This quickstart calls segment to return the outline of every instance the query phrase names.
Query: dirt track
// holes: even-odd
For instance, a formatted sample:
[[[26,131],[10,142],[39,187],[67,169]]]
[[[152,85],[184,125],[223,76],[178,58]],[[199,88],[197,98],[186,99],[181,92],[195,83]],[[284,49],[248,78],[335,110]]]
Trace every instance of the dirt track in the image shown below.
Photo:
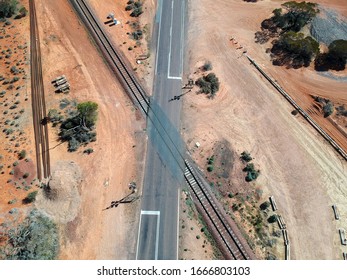
[[[135,110],[120,86],[112,75],[93,45],[84,29],[80,24],[67,1],[46,1],[37,5],[41,40],[42,44],[44,80],[47,96],[47,108],[57,108],[62,98],[75,98],[79,101],[91,100],[99,103],[99,116],[97,126],[97,141],[89,146],[95,151],[89,156],[82,153],[83,148],[74,153],[67,153],[67,147],[56,142],[56,131],[51,129],[51,147],[55,147],[51,152],[52,167],[59,160],[68,159],[77,163],[81,169],[83,181],[79,189],[81,196],[81,204],[77,217],[72,221],[66,224],[61,224],[61,230],[63,234],[61,259],[123,259],[134,258],[135,236],[134,225],[136,225],[138,203],[127,205],[121,205],[117,208],[101,211],[109,205],[112,200],[117,200],[129,193],[128,184],[133,181],[140,182],[140,167],[143,157],[142,145],[136,145],[144,141],[143,122],[137,118]],[[56,95],[49,81],[60,74],[65,74],[71,86],[71,93],[67,95]]]
[[[260,167],[261,173],[254,186],[263,190],[262,199],[267,199],[268,195],[275,195],[278,206],[286,221],[292,248],[291,254],[293,259],[341,259],[342,252],[337,231],[340,224],[334,221],[331,205],[337,203],[343,216],[347,217],[346,197],[347,169],[346,162],[339,158],[330,146],[300,117],[291,116],[292,108],[277,92],[273,90],[255,70],[230,41],[231,36],[235,37],[239,45],[245,46],[251,56],[263,65],[280,84],[289,92],[300,89],[303,82],[310,81],[305,86],[311,86],[308,91],[323,94],[333,86],[337,99],[344,101],[342,94],[347,85],[324,79],[308,70],[304,73],[278,69],[272,66],[264,50],[254,43],[254,32],[258,30],[262,19],[278,6],[280,2],[263,1],[253,4],[233,0],[229,1],[222,0],[211,2],[206,0],[196,1],[192,0],[191,5],[190,27],[188,33],[190,66],[188,74],[193,74],[207,59],[212,62],[213,70],[221,80],[221,89],[214,100],[209,100],[203,95],[187,94],[184,103],[184,136],[192,151],[194,157],[203,167],[206,157],[211,156],[214,144],[225,138],[239,155],[244,150],[250,151],[256,164]],[[248,187],[240,176],[242,172],[240,169],[231,171],[232,185]],[[201,149],[193,149],[195,142],[201,142]],[[199,9],[193,9],[197,4],[199,2]],[[292,82],[293,76],[297,83]]]

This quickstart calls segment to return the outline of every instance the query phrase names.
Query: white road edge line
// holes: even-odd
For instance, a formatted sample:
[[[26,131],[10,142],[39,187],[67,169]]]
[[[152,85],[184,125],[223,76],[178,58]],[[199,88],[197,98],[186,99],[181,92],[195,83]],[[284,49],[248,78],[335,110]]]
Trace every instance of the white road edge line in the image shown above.
[[[159,237],[160,221],[160,213],[161,212],[157,211],[158,212],[157,223],[156,241],[155,252],[155,260],[158,260],[158,253],[159,241]]]
[[[180,74],[182,77],[183,71],[183,59],[184,41],[184,37],[185,27],[184,29],[185,22],[185,18],[184,9],[185,1],[181,1],[182,4],[181,9],[181,50],[180,48],[181,64]]]
[[[172,39],[173,19],[173,14],[174,8],[173,10],[174,4],[174,0],[172,0],[172,9],[171,18],[170,35],[170,49],[168,59],[168,71],[167,78],[169,79],[178,80],[182,80],[182,77],[172,76],[170,76],[171,58]],[[180,71],[181,76],[182,74],[183,55],[183,52],[181,48],[180,53],[181,60]],[[181,33],[181,45],[183,44],[182,31]],[[181,29],[182,27],[182,17],[181,19]],[[182,6],[183,8],[183,5]]]
[[[139,242],[140,235],[141,221],[142,215],[156,215],[157,217],[157,222],[156,237],[155,254],[155,260],[159,259],[158,258],[158,249],[159,243],[158,245],[159,240],[159,236],[160,218],[160,211],[151,211],[141,210],[140,217],[139,226],[138,237],[136,255],[136,260],[138,260],[138,256]]]
[[[159,2],[160,8],[159,6],[160,11],[157,11],[160,13],[159,24],[158,40],[157,42],[156,57],[155,74],[157,74],[158,57],[158,52],[160,43],[161,27],[161,21],[162,9],[163,3],[160,3],[162,1],[159,1]]]
[[[171,58],[172,39],[172,35],[173,23],[173,14],[174,0],[172,0],[172,2],[171,9],[172,7],[171,16],[170,35],[169,33],[170,37],[170,38],[169,42],[170,40],[169,46],[170,46],[169,50],[168,59],[168,65],[167,76],[169,79],[170,75]]]
[[[142,214],[142,210],[141,210],[139,223],[138,232],[137,246],[136,251],[136,255],[135,259],[138,260],[138,256],[139,244],[140,236],[141,222]]]
[[[176,260],[178,260],[179,248],[179,224],[180,208],[180,188],[178,188],[178,197],[177,202],[178,200],[177,207],[177,247],[176,256]]]

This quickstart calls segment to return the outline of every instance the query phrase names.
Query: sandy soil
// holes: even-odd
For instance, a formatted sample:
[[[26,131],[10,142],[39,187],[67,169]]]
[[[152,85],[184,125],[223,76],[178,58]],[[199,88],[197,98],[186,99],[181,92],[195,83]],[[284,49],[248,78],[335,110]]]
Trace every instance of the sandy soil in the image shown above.
[[[1,24],[0,54],[1,58],[0,63],[0,73],[6,79],[0,83],[0,92],[6,91],[0,99],[0,128],[1,132],[0,159],[0,222],[6,221],[8,212],[13,208],[17,208],[19,212],[23,211],[32,205],[25,205],[21,202],[30,192],[37,189],[35,178],[36,168],[34,146],[34,139],[32,129],[30,87],[30,79],[23,79],[30,76],[29,59],[29,17],[28,16],[16,20],[10,18],[11,25]],[[11,84],[3,84],[5,80],[10,80],[17,76],[19,80],[12,84],[14,89],[7,89]],[[26,150],[26,159],[19,160],[18,153],[22,150]],[[21,72],[15,75],[10,70],[14,65]],[[8,135],[5,134],[4,129],[13,129],[12,133]],[[20,1],[28,10],[28,0]],[[22,178],[25,173],[29,174],[27,178]],[[11,56],[7,58],[6,55],[11,53]],[[9,108],[16,104],[16,108]]]
[[[120,21],[120,25],[113,26],[105,25],[105,29],[108,33],[115,46],[118,46],[119,49],[129,61],[135,71],[149,94],[152,90],[153,67],[152,66],[155,55],[151,53],[151,46],[152,24],[156,8],[156,1],[152,0],[147,0],[143,1],[143,13],[137,18],[129,16],[130,12],[125,10],[128,0],[122,0],[118,1],[110,0],[101,1],[91,0],[89,2],[95,13],[99,18],[100,22],[106,22],[108,14],[113,13],[116,19]],[[143,32],[143,38],[137,42],[137,41],[132,38],[131,33],[137,29],[132,28],[132,23],[138,23],[140,28]],[[145,56],[149,55],[149,59],[142,59],[141,56]],[[132,49],[128,50],[130,46]],[[139,65],[138,62],[142,62]]]
[[[231,43],[234,48],[241,47],[238,51],[241,56],[243,50],[247,50],[247,53],[272,77],[286,90],[303,109],[307,111],[316,122],[331,135],[336,142],[346,151],[347,149],[347,137],[346,122],[338,119],[339,126],[336,125],[333,116],[326,118],[323,117],[322,106],[318,106],[313,100],[313,96],[319,96],[331,100],[336,106],[341,105],[347,105],[347,98],[345,94],[347,87],[346,83],[322,76],[313,69],[313,64],[307,69],[287,69],[283,67],[273,67],[270,59],[270,55],[266,53],[266,49],[272,46],[270,42],[264,45],[254,44],[254,32],[260,30],[260,23],[266,18],[270,17],[274,8],[280,7],[280,4],[287,1],[263,1],[256,3],[244,3],[240,4],[230,0],[228,7],[233,10],[239,11],[234,14],[231,20],[235,20],[238,24],[228,30],[228,35],[235,38],[235,42]],[[313,1],[332,9],[337,9],[341,14],[346,15],[347,9],[342,0],[338,1]],[[347,76],[347,70],[340,72],[334,72],[338,76]],[[334,88],[333,92],[330,88]]]
[[[193,204],[192,200],[187,191],[183,190],[181,194],[180,209],[180,218],[179,255],[179,259],[186,260],[202,260],[219,259],[222,257],[218,249],[214,245],[213,239],[208,238],[206,234],[202,230],[204,226],[201,219],[198,218],[198,213]]]
[[[93,153],[89,155],[83,154],[83,148],[73,153],[67,153],[67,146],[56,141],[58,131],[54,128],[50,129],[51,163],[53,167],[61,160],[67,160],[75,162],[81,170],[82,176],[82,182],[79,188],[81,203],[76,219],[65,224],[60,222],[62,237],[60,259],[130,259],[134,258],[139,201],[103,211],[109,205],[111,201],[120,199],[129,193],[128,184],[134,181],[140,188],[144,152],[142,144],[145,140],[144,121],[136,117],[136,111],[114,76],[110,72],[73,11],[68,1],[46,1],[37,3],[37,10],[42,46],[43,70],[47,104],[47,109],[59,107],[59,100],[66,98],[81,101],[90,100],[99,103],[99,116],[97,124],[97,141],[87,146],[94,149]],[[65,74],[71,86],[71,92],[67,95],[54,94],[54,89],[50,82],[54,77]]]
[[[197,71],[203,64],[205,60],[211,60],[214,71],[221,81],[221,88],[215,99],[211,100],[202,95],[195,95],[194,91],[189,95],[185,95],[184,101],[183,134],[193,156],[201,166],[205,166],[207,158],[213,154],[212,148],[221,141],[229,141],[230,149],[239,155],[244,150],[249,151],[254,158],[253,162],[262,172],[255,183],[245,183],[242,167],[230,168],[230,192],[234,193],[248,188],[260,190],[260,202],[266,200],[270,194],[275,196],[279,210],[287,224],[291,246],[291,259],[341,259],[342,249],[337,231],[342,224],[334,221],[331,205],[336,202],[343,217],[347,217],[346,199],[347,165],[300,116],[295,117],[291,115],[292,107],[264,81],[244,57],[240,58],[241,52],[230,41],[231,35],[247,49],[251,56],[262,64],[279,82],[288,81],[282,85],[290,92],[286,85],[302,86],[301,82],[290,83],[293,74],[297,77],[304,74],[272,67],[267,56],[260,46],[254,43],[254,32],[258,30],[261,20],[284,1],[262,1],[255,4],[222,0],[212,2],[205,0],[191,0],[190,5],[190,24],[188,32],[189,61],[190,65],[188,72],[194,79],[201,75]],[[336,89],[336,98],[344,98],[339,90],[345,89],[344,85],[329,80],[322,82],[322,90],[318,91],[324,93],[324,87]],[[312,86],[309,92],[316,91],[321,78],[309,79],[316,74],[307,71],[306,77],[301,77],[300,81],[308,80]],[[339,5],[344,8],[342,1],[328,1]],[[198,150],[194,146],[196,142],[202,143]],[[193,9],[194,5],[199,5],[199,9]]]

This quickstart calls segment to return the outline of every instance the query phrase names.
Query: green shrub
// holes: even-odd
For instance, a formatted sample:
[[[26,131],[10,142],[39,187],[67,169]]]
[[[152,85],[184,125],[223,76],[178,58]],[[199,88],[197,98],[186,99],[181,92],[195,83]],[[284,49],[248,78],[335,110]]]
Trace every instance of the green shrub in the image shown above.
[[[213,165],[209,165],[207,168],[208,173],[209,172],[212,172],[214,169]]]
[[[272,215],[266,220],[270,223],[275,223],[277,220],[277,215],[275,214],[273,215]]]
[[[245,168],[242,170],[245,172],[247,172],[247,174],[245,178],[246,181],[249,182],[255,180],[256,180],[259,175],[260,171],[259,170],[255,170],[254,165],[253,163],[248,163],[250,164],[247,164]]]
[[[33,191],[32,193],[31,191],[23,201],[24,204],[28,204],[33,202],[37,199],[36,198],[38,191]]]
[[[9,201],[8,200],[8,204],[15,204],[17,201],[17,199],[15,198],[13,199]]]
[[[89,155],[90,154],[94,152],[95,151],[91,148],[89,148],[83,151],[83,153],[85,153]]]
[[[198,79],[195,83],[200,87],[200,91],[201,93],[210,94],[210,98],[213,98],[218,90],[220,85],[219,80],[214,73],[209,73],[209,74]]]
[[[84,145],[90,142],[96,141],[96,132],[92,131],[96,128],[94,126],[96,122],[97,116],[97,111],[98,105],[93,102],[85,102],[77,105],[77,112],[72,112],[71,117],[67,119],[61,123],[59,136],[60,140],[68,142],[68,151],[72,152],[77,150],[81,144]]]
[[[21,150],[18,155],[18,156],[20,160],[25,158],[26,156],[26,150]]]
[[[143,13],[142,6],[136,8],[135,7],[130,15],[132,17],[138,17]]]
[[[334,109],[333,104],[331,102],[327,102],[323,107],[324,117],[328,117],[329,116],[333,113]]]
[[[241,159],[247,162],[251,161],[252,159],[251,155],[247,151],[243,151],[241,154]]]
[[[210,61],[206,61],[203,66],[203,70],[205,71],[209,71],[212,70],[212,63]]]
[[[2,231],[8,239],[6,247],[0,248],[0,259],[19,260],[52,260],[57,257],[59,250],[59,239],[57,226],[46,216],[39,212],[38,210],[34,209],[30,213],[24,220],[23,222],[16,227],[8,229],[5,224],[0,225]]]
[[[132,5],[128,5],[125,7],[125,11],[129,11],[133,9],[133,6]]]
[[[271,204],[267,201],[263,202],[260,206],[260,209],[263,210],[269,209],[268,208],[270,205]]]

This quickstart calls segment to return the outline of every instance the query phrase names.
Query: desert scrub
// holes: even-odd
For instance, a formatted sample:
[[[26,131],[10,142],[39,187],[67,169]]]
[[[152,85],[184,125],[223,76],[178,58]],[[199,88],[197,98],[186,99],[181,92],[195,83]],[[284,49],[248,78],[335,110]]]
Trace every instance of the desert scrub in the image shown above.
[[[0,259],[17,260],[52,260],[57,257],[59,249],[59,239],[57,227],[55,223],[36,209],[33,209],[20,225],[14,228],[10,225],[4,223],[0,225],[0,232],[2,232],[2,239],[6,241],[6,246],[0,248]]]

